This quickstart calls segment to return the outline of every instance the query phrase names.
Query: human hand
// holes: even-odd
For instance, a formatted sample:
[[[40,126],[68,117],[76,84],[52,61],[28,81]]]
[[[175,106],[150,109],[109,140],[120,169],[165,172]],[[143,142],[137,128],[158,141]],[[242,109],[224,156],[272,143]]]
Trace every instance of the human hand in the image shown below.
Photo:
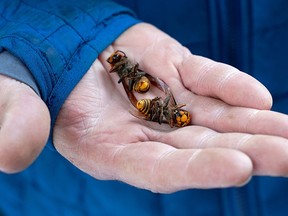
[[[98,179],[117,179],[139,187],[161,192],[170,192],[187,188],[202,188],[225,187],[244,184],[253,174],[260,175],[287,176],[287,116],[262,109],[269,109],[271,105],[271,97],[265,88],[252,78],[227,65],[217,63],[202,57],[192,55],[175,41],[155,28],[145,24],[139,24],[129,29],[110,47],[105,50],[73,91],[61,109],[54,130],[54,143],[59,152],[76,166]],[[19,82],[0,75],[0,170],[10,172],[20,171],[32,163],[45,145],[49,132],[50,117],[46,106],[30,88]],[[121,49],[140,63],[141,68],[153,75],[161,78],[170,86],[178,103],[187,103],[186,107],[192,114],[192,126],[173,130],[166,125],[142,121],[129,114],[130,105],[121,85],[116,84],[118,77],[108,74],[109,65],[104,61],[115,49]]]
[[[228,65],[214,62],[208,59],[190,54],[188,50],[167,35],[147,24],[138,24],[128,30],[103,52],[67,99],[60,112],[54,128],[54,141],[56,149],[73,164],[85,172],[98,179],[112,179],[119,180],[138,187],[160,192],[171,192],[188,188],[207,188],[237,186],[244,184],[253,175],[287,176],[288,172],[288,119],[286,115],[270,111],[272,100],[270,94],[258,81]],[[176,129],[171,129],[166,125],[162,125],[137,119],[128,112],[131,107],[121,85],[117,84],[117,75],[108,73],[110,68],[106,61],[107,57],[117,49],[125,51],[128,57],[133,58],[140,64],[140,68],[154,76],[162,79],[170,86],[178,104],[187,103],[186,109],[192,113],[192,126]]]
[[[46,144],[50,129],[50,117],[48,109],[45,104],[35,92],[31,88],[24,84],[6,76],[0,75],[0,172],[10,173],[14,173],[22,170],[29,166],[38,156]]]

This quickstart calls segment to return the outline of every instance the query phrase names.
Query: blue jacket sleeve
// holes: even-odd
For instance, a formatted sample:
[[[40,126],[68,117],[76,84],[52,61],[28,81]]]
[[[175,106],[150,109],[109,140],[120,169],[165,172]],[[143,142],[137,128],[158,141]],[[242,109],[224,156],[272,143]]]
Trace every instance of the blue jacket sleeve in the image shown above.
[[[0,52],[7,50],[22,61],[31,72],[38,85],[42,99],[47,105],[50,111],[51,117],[51,131],[53,130],[53,126],[60,108],[69,94],[101,52],[109,45],[125,30],[139,21],[133,17],[133,13],[126,8],[119,5],[113,2],[104,0],[71,0],[67,1],[57,0],[46,0],[42,1],[34,0],[0,0]],[[52,132],[48,142],[52,144]]]

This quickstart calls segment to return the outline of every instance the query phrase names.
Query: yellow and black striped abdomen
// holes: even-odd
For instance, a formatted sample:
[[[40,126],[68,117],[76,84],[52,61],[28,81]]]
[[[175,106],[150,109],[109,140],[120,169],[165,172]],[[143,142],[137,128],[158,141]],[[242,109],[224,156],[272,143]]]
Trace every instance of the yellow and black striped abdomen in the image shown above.
[[[135,82],[133,87],[134,91],[135,91],[139,93],[145,93],[150,89],[150,85],[151,85],[149,80],[146,76],[142,76],[139,80],[136,81],[138,82]]]
[[[140,101],[139,99],[136,105],[136,106],[138,110],[138,111],[147,116],[149,115],[151,106],[151,100],[149,99],[141,99]]]

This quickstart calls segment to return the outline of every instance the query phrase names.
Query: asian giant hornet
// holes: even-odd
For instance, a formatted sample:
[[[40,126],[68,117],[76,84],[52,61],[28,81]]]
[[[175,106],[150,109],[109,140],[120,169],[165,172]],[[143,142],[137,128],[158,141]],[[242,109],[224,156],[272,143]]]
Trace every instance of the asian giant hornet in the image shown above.
[[[170,89],[166,83],[160,79],[152,76],[145,72],[139,69],[139,63],[134,64],[128,59],[126,55],[123,51],[117,50],[111,54],[107,61],[111,66],[110,73],[115,72],[118,74],[119,78],[118,83],[122,83],[126,93],[131,103],[139,112],[131,112],[134,116],[143,119],[150,121],[158,122],[160,124],[164,123],[168,123],[172,127],[176,126],[179,127],[183,127],[189,124],[191,120],[191,116],[189,112],[181,108],[186,104],[177,105],[175,100],[172,94]],[[144,99],[138,100],[135,96],[132,91],[133,90],[140,93],[145,93],[151,88],[151,84],[155,86],[159,89],[164,93],[166,97],[163,101],[161,97],[156,97],[153,99]]]
[[[123,51],[118,50],[114,52],[113,52],[107,60],[107,61],[111,66],[110,73],[116,72],[118,74],[119,78],[118,83],[123,83],[123,85],[128,85],[128,90],[131,91],[133,90],[139,93],[143,93],[147,92],[150,88],[150,82],[148,78],[146,77],[146,73],[140,69],[139,68],[139,64],[137,63],[135,64],[131,62]]]
[[[168,123],[169,124],[171,128],[175,126],[179,127],[183,127],[189,124],[191,120],[191,116],[189,112],[181,108],[186,105],[184,104],[180,105],[176,105],[175,99],[172,95],[168,95],[163,101],[160,97],[156,97],[153,99],[142,99],[137,101],[136,107],[140,113],[139,115],[135,114],[136,117],[144,119],[150,121],[155,121],[159,123],[160,124],[164,123]]]

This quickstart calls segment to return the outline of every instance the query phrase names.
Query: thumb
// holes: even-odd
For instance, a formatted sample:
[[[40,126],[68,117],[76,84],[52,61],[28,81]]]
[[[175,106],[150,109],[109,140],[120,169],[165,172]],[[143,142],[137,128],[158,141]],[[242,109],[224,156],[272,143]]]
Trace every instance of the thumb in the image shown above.
[[[24,169],[34,161],[40,153],[44,147],[48,138],[50,129],[50,119],[49,112],[45,104],[35,92],[30,87],[11,78],[0,75],[0,171],[8,173],[12,173],[20,171]]]

